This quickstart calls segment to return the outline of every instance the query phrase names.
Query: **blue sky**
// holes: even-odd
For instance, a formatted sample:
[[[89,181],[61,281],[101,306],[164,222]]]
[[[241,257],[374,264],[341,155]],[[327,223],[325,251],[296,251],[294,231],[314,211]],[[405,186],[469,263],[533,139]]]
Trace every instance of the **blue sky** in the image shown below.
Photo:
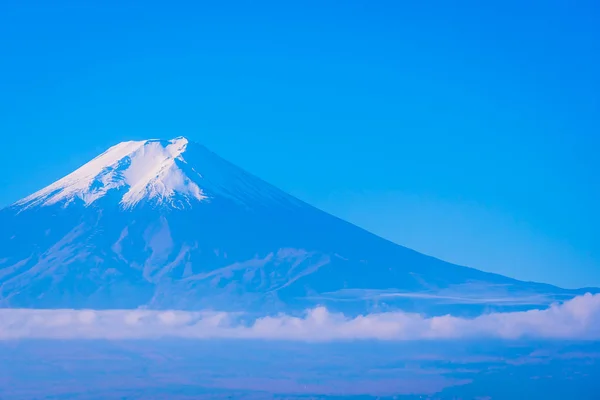
[[[4,206],[61,177],[111,145],[124,140],[185,135],[253,173],[312,204],[399,243],[446,260],[524,279],[548,282],[567,287],[600,285],[600,182],[600,73],[600,6],[594,2],[505,1],[501,2],[374,2],[370,1],[320,2],[136,2],[23,2],[0,3],[0,133],[0,206]]]

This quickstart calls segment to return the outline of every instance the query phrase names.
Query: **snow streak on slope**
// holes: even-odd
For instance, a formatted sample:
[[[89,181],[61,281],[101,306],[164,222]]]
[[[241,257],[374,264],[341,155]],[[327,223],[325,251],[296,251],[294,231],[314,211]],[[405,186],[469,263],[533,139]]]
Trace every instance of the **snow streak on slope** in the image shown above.
[[[182,171],[180,164],[185,162],[182,156],[189,142],[184,138],[176,138],[165,143],[158,140],[124,142],[114,146],[82,167],[51,185],[16,203],[26,208],[39,205],[51,205],[63,202],[67,205],[79,199],[87,206],[106,195],[111,190],[124,189],[120,204],[125,208],[131,208],[143,200],[155,200],[159,203],[172,201],[177,195],[186,199],[202,200],[206,198],[199,186]]]

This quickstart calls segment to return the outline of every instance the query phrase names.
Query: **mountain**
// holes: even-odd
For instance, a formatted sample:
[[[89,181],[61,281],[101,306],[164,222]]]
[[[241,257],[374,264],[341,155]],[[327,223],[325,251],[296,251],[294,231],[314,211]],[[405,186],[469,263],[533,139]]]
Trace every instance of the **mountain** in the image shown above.
[[[454,311],[479,312],[491,309],[526,309],[580,294],[587,290],[568,290],[548,285],[522,281],[444,262],[390,242],[306,204],[222,159],[204,147],[181,137],[171,140],[129,141],[114,146],[64,178],[0,211],[0,307],[51,308],[137,308],[212,309],[255,312],[295,311],[321,304],[335,310],[354,313],[398,308],[432,314]]]

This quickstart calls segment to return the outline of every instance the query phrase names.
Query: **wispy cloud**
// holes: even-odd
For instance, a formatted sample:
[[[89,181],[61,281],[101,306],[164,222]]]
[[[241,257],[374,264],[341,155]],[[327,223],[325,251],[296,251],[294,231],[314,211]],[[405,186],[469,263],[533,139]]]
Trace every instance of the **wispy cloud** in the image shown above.
[[[393,289],[343,289],[310,297],[313,300],[339,301],[360,299],[365,300],[383,300],[397,298],[401,298],[425,300],[440,304],[475,304],[500,305],[525,305],[541,307],[545,307],[557,301],[573,297],[559,293],[536,293],[515,291],[510,284],[482,284],[475,282],[470,282],[463,284],[451,285],[447,288],[437,290],[405,292]]]
[[[554,304],[545,309],[520,312],[486,314],[472,319],[446,316],[426,318],[418,314],[399,312],[374,313],[351,318],[338,313],[332,313],[322,306],[306,311],[302,317],[286,315],[266,316],[247,323],[236,313],[142,310],[58,310],[0,309],[0,339],[49,338],[64,339],[73,338],[134,339],[168,337],[195,338],[199,339],[216,338],[262,339],[312,341],[354,340],[361,339],[400,340],[482,338],[494,338],[513,339],[521,338],[600,339],[600,295],[587,294],[560,304]]]

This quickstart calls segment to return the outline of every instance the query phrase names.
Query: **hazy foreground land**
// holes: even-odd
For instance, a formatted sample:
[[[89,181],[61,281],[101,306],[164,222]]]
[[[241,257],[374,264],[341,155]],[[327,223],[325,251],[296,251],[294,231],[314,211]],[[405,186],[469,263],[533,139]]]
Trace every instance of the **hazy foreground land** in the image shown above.
[[[88,399],[105,398],[182,399],[223,398],[257,399],[270,398],[292,399],[299,398],[496,399],[595,399],[600,388],[600,343],[536,342],[470,342],[450,341],[386,343],[382,342],[294,343],[278,341],[220,340],[162,340],[142,341],[56,340],[25,340],[0,342],[0,398],[4,400],[15,399]]]

